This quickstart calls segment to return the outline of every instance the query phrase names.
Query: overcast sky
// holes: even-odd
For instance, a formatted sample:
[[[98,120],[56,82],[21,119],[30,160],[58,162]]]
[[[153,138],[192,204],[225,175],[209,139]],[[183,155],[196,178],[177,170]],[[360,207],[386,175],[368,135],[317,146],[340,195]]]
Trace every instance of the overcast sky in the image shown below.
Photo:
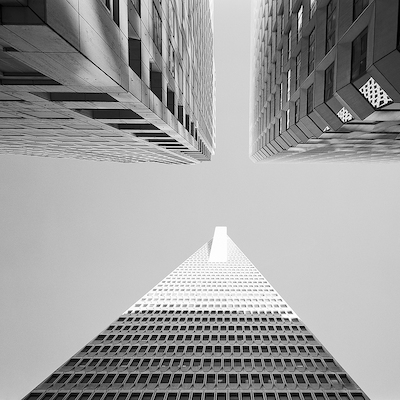
[[[217,76],[217,153],[212,162],[193,166],[136,165],[14,156],[0,156],[0,295],[1,329],[0,352],[0,400],[17,400],[24,396],[209,239],[216,225],[226,225],[231,238],[277,290],[372,400],[398,400],[398,385],[400,373],[399,319],[400,179],[400,164],[253,164],[248,157],[249,50],[250,0],[216,0],[215,5],[215,52]]]

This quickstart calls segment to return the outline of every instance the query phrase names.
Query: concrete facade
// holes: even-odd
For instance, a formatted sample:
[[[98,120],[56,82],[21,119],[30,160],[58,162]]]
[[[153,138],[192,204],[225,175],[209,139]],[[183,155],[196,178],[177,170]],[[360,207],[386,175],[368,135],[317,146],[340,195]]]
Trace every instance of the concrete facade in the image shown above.
[[[304,324],[290,307],[226,234],[226,228],[217,226],[213,240],[203,246],[126,311],[114,322],[58,369],[27,396],[23,400],[369,400],[365,394]]]
[[[215,149],[215,121],[213,35],[210,4],[208,0],[185,1],[173,0],[2,0],[0,34],[0,153],[63,157],[124,162],[154,162],[171,164],[189,164],[209,160]]]
[[[399,36],[399,2],[395,0],[379,1],[373,0],[259,0],[255,11],[254,22],[250,143],[250,156],[253,161],[280,160],[290,161],[313,160],[329,161],[334,160],[352,161],[357,160],[395,161],[400,160],[400,83],[398,69],[400,65]]]

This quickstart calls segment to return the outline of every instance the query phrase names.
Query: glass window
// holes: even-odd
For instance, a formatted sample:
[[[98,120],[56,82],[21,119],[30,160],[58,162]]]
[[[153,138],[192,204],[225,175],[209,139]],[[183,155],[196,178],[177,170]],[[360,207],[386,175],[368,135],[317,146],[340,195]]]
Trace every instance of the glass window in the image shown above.
[[[324,97],[324,101],[328,101],[333,95],[334,85],[334,63],[333,63],[326,69],[325,74],[325,78]]]
[[[298,89],[300,85],[301,69],[301,53],[299,53],[296,57],[296,73],[295,90],[297,90]]]
[[[369,0],[354,0],[353,11],[353,20],[357,19],[358,17],[367,6],[369,2]]]
[[[152,12],[153,26],[153,40],[160,54],[162,54],[162,22],[161,17],[155,3],[153,2]]]
[[[295,118],[295,122],[296,124],[299,120],[300,108],[300,99],[297,99],[295,102],[294,106]]]
[[[309,36],[308,51],[308,75],[314,70],[315,54],[315,29],[313,29],[310,34]]]
[[[285,100],[289,101],[290,97],[290,93],[291,77],[291,70],[289,69],[287,73],[287,99]]]
[[[352,58],[351,73],[351,77],[352,81],[357,79],[366,73],[366,69],[367,49],[367,45],[368,27],[361,32],[361,34],[352,42]]]
[[[327,12],[326,45],[326,52],[328,52],[332,49],[336,42],[336,0],[330,0],[327,7]]]
[[[301,5],[298,11],[297,16],[297,41],[301,41],[300,40],[302,37],[302,33],[303,15],[303,5]]]

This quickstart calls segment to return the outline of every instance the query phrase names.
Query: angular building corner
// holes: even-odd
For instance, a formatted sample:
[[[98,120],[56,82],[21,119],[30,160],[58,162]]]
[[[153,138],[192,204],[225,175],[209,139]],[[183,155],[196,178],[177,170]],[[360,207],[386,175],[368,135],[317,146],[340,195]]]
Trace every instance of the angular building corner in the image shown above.
[[[6,0],[0,1],[1,13],[0,36],[0,154],[16,154],[125,162],[152,162],[170,164],[193,164],[210,160],[215,148],[215,119],[213,35],[210,0],[185,1],[181,0]]]
[[[254,4],[252,59],[252,96],[250,102],[250,158],[255,162],[270,160],[298,161],[331,160],[353,161],[357,160],[400,161],[400,83],[398,71],[400,66],[399,18],[400,6],[397,0],[287,0],[256,0]]]
[[[217,227],[213,239],[203,246],[164,279],[30,393],[23,400],[368,400],[367,396],[304,324],[289,306],[226,234],[226,227]]]

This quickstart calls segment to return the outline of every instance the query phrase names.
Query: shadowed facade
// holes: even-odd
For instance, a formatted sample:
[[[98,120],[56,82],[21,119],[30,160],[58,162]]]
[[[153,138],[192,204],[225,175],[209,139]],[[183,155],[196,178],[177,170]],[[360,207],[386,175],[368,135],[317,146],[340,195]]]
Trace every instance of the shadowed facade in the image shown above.
[[[399,29],[399,3],[395,0],[380,1],[368,0],[257,0],[253,24],[250,138],[250,158],[255,162],[271,160],[298,161],[304,160],[332,161],[336,160],[351,161],[359,160],[394,161],[400,160],[400,84],[398,70],[400,64]]]

